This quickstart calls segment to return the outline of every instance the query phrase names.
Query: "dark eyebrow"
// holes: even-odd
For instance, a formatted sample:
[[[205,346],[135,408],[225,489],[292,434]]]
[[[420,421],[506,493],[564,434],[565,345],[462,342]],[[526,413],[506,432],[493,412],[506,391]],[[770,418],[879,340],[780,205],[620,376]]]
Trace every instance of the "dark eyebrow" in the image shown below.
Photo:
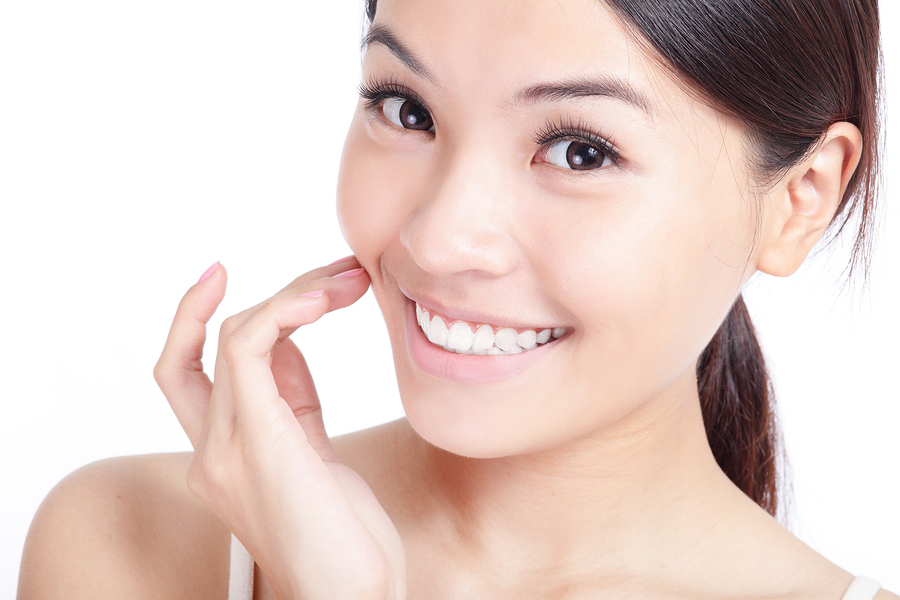
[[[625,81],[617,78],[607,77],[597,78],[575,78],[553,83],[542,83],[531,86],[518,92],[515,96],[516,103],[536,103],[544,101],[554,101],[594,96],[607,97],[623,101],[640,109],[649,116],[653,116],[651,105],[648,99]]]
[[[435,78],[424,66],[399,40],[396,35],[383,25],[375,23],[371,26],[362,41],[360,49],[364,50],[372,44],[381,44],[388,48],[392,53],[412,71],[421,77],[433,83],[435,82]]]
[[[606,97],[621,100],[640,109],[652,118],[651,104],[646,97],[636,90],[624,80],[612,77],[589,78],[581,77],[550,83],[541,83],[530,86],[516,93],[515,98],[516,103],[538,103],[544,101],[555,101],[594,96]],[[413,72],[432,83],[436,80],[429,70],[417,59],[392,31],[382,24],[376,23],[371,26],[362,40],[361,49],[364,50],[373,44],[381,44],[387,48]]]

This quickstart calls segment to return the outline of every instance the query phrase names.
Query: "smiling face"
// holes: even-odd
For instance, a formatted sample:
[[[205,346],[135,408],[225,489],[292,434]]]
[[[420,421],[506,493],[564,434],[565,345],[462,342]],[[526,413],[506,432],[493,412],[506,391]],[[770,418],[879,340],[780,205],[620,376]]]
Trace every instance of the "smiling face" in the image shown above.
[[[368,271],[389,330],[402,400],[410,423],[421,436],[438,447],[467,456],[490,457],[544,450],[671,411],[665,408],[696,400],[694,365],[753,269],[758,200],[750,196],[741,124],[694,100],[651,61],[600,0],[494,0],[487,2],[432,0],[380,0],[363,63],[363,93],[343,151],[338,193],[339,218],[348,243]],[[417,322],[416,301],[429,314],[423,328]],[[464,355],[433,344],[469,349]],[[450,338],[443,337],[440,326],[451,326]]]

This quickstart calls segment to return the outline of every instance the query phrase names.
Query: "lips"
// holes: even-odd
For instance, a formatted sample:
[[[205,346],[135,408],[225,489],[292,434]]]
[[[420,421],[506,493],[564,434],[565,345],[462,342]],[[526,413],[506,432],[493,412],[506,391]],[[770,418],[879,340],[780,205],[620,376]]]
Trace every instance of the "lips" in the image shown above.
[[[425,307],[418,303],[415,303],[417,322],[430,342],[450,352],[472,355],[507,355],[530,351],[551,341],[563,337],[567,331],[566,327],[544,328],[515,328],[448,318],[433,309]]]
[[[483,384],[501,381],[515,376],[546,356],[562,341],[568,339],[571,328],[557,328],[558,337],[553,336],[553,328],[536,328],[508,327],[471,320],[451,319],[406,297],[406,324],[408,348],[413,362],[423,371],[435,376],[467,384]],[[444,344],[435,344],[419,321],[425,322],[426,313],[428,327],[435,323],[436,335],[440,336],[440,325],[447,331],[447,338]],[[468,343],[468,334],[462,331],[463,326],[472,334],[472,344],[466,352],[455,349],[452,345],[465,347]],[[550,331],[547,340],[539,344],[537,338],[548,336],[544,331]],[[476,347],[476,338],[480,329],[482,337]],[[486,343],[490,332],[490,346],[484,350]],[[519,338],[529,349],[519,346]],[[504,345],[510,350],[501,350]]]

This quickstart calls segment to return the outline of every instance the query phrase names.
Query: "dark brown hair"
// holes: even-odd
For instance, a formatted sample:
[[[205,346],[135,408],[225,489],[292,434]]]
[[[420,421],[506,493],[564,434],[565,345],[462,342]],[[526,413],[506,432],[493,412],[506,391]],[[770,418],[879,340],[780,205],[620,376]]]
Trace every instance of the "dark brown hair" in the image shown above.
[[[860,267],[867,272],[876,196],[879,190],[881,59],[877,0],[604,0],[647,48],[708,104],[742,121],[748,129],[753,172],[761,188],[777,181],[808,155],[831,125],[845,120],[859,128],[863,141],[862,156],[831,225],[836,235],[853,222],[857,230],[849,265],[850,274]],[[741,490],[774,516],[779,506],[777,460],[782,451],[774,411],[774,396],[763,355],[743,299],[739,296],[726,318],[701,355],[697,367],[698,387],[708,440],[719,466]]]
[[[604,0],[647,51],[707,104],[743,122],[748,131],[751,166],[760,189],[776,182],[813,150],[831,125],[845,120],[859,128],[863,141],[862,156],[831,225],[836,235],[853,223],[857,230],[849,265],[850,274],[860,267],[867,272],[876,196],[879,190],[881,59],[877,0]],[[744,301],[739,295],[728,315],[699,358],[697,368],[699,394],[709,445],[720,467],[741,490],[774,516],[778,506],[777,459],[782,450],[775,420],[773,391],[761,350]],[[377,0],[367,0],[366,13],[370,22],[374,20]]]

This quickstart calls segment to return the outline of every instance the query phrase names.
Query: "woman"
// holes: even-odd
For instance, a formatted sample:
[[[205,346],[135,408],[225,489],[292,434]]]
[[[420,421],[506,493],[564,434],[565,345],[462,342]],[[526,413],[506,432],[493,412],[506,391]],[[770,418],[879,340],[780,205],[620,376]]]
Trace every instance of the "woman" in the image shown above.
[[[756,271],[783,277],[796,271],[825,231],[858,213],[857,256],[862,255],[876,188],[878,57],[877,7],[874,2],[759,3],[554,1],[469,3],[388,0],[370,5],[360,104],[345,145],[338,195],[340,224],[355,256],[303,275],[268,301],[228,319],[222,328],[213,386],[200,365],[205,326],[224,294],[226,271],[216,264],[186,293],[155,374],[195,449],[194,456],[137,458],[106,465],[58,490],[36,520],[23,568],[25,582],[37,581],[56,520],[73,515],[80,528],[108,532],[101,543],[72,554],[21,595],[48,598],[50,588],[98,597],[98,590],[129,590],[129,597],[221,597],[229,575],[229,531],[245,545],[257,563],[256,598],[661,597],[890,598],[813,552],[775,522],[777,434],[773,427],[765,368],[739,292]],[[302,356],[287,335],[360,297],[371,284],[389,329],[406,419],[330,441],[325,434],[314,388]],[[231,577],[238,588],[242,549],[234,545]]]

